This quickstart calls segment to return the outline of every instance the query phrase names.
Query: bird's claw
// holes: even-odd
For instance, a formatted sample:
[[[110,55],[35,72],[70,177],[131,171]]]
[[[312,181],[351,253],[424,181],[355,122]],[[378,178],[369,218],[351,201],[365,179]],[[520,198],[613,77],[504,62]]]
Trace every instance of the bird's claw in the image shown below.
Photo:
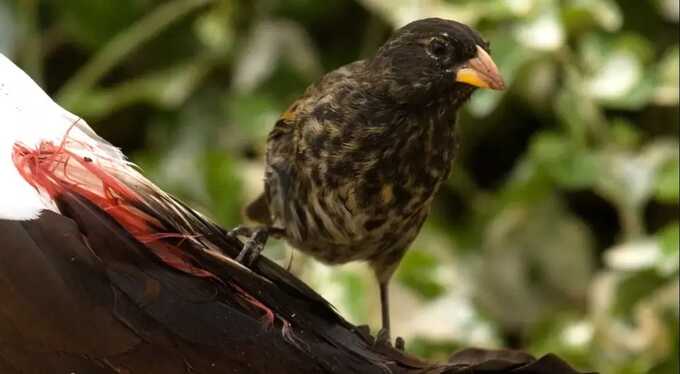
[[[401,337],[397,337],[395,340],[395,348],[400,351],[405,351],[405,340]]]
[[[250,267],[260,255],[264,247],[264,243],[260,243],[252,238],[248,238],[245,242],[242,249],[236,258],[236,261],[242,264],[247,267]]]
[[[394,346],[392,344],[389,330],[383,328],[379,330],[377,336],[376,334],[376,339],[374,344],[377,346],[389,347],[393,347],[400,351],[405,351],[405,341],[402,337],[398,337],[395,339]]]
[[[391,345],[391,340],[390,333],[388,329],[383,328],[378,331],[376,338],[375,344],[378,345]]]
[[[238,262],[247,267],[251,267],[252,265],[257,259],[263,250],[269,235],[269,230],[266,228],[253,228],[245,226],[239,226],[228,232],[228,235],[237,238],[242,236],[249,237],[244,241],[242,249],[235,259]]]

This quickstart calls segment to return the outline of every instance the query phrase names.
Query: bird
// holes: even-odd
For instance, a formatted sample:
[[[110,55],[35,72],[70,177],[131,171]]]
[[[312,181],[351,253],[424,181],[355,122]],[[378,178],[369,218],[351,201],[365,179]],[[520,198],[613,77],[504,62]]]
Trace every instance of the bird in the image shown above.
[[[344,65],[328,73],[309,87],[277,120],[267,138],[265,163],[264,192],[245,208],[245,215],[259,226],[240,226],[231,235],[247,238],[239,260],[249,264],[256,260],[270,236],[283,238],[293,247],[327,264],[340,264],[353,261],[365,261],[371,267],[379,285],[382,323],[381,341],[390,341],[389,282],[404,254],[419,232],[430,210],[435,194],[450,173],[457,146],[456,123],[458,111],[477,88],[503,90],[506,84],[490,55],[489,44],[479,33],[463,23],[439,18],[428,18],[412,22],[397,30],[371,57]]]

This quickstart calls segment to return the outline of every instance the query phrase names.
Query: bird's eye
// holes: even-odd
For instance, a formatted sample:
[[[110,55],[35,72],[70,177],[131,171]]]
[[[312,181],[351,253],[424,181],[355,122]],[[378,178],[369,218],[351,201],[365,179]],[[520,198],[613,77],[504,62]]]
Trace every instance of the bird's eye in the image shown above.
[[[445,55],[447,51],[447,47],[446,43],[440,40],[436,39],[435,39],[433,40],[432,40],[429,46],[429,50],[432,55],[437,58],[441,57]]]

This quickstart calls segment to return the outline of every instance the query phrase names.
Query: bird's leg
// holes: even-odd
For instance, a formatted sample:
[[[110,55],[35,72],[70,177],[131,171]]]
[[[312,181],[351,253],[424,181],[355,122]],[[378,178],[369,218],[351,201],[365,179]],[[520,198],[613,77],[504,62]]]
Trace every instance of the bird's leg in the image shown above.
[[[389,280],[379,282],[381,304],[382,322],[382,329],[378,332],[376,344],[380,344],[391,345],[390,324],[389,299]],[[405,349],[405,343],[403,338],[397,337],[395,341],[395,348],[402,351]]]
[[[380,293],[381,306],[382,320],[382,328],[380,336],[383,336],[388,342],[391,341],[390,332],[390,324],[389,301],[389,281],[385,281],[379,283]]]
[[[264,226],[255,228],[244,226],[240,226],[228,232],[228,235],[235,237],[243,236],[248,238],[243,242],[243,248],[236,258],[236,261],[248,267],[250,267],[259,256],[267,242],[270,236],[280,236],[283,234],[283,230],[276,228]]]
[[[382,328],[378,333],[376,337],[376,344],[391,345],[390,326],[389,299],[389,280],[379,281],[380,298],[381,306],[382,324]]]

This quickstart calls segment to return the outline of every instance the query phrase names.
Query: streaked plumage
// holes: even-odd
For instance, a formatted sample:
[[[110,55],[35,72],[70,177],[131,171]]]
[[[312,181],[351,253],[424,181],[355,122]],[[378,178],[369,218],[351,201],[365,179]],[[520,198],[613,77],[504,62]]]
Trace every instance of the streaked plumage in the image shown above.
[[[456,148],[455,122],[458,109],[469,98],[475,87],[503,88],[502,80],[487,53],[488,45],[477,32],[460,23],[439,19],[426,19],[411,23],[399,30],[369,59],[352,63],[329,73],[311,87],[281,117],[268,137],[266,163],[265,194],[246,210],[252,219],[285,231],[285,239],[295,247],[327,263],[335,264],[358,260],[369,261],[381,286],[384,329],[390,327],[387,309],[387,284],[405,252],[418,233],[429,212],[434,194],[449,175]]]

